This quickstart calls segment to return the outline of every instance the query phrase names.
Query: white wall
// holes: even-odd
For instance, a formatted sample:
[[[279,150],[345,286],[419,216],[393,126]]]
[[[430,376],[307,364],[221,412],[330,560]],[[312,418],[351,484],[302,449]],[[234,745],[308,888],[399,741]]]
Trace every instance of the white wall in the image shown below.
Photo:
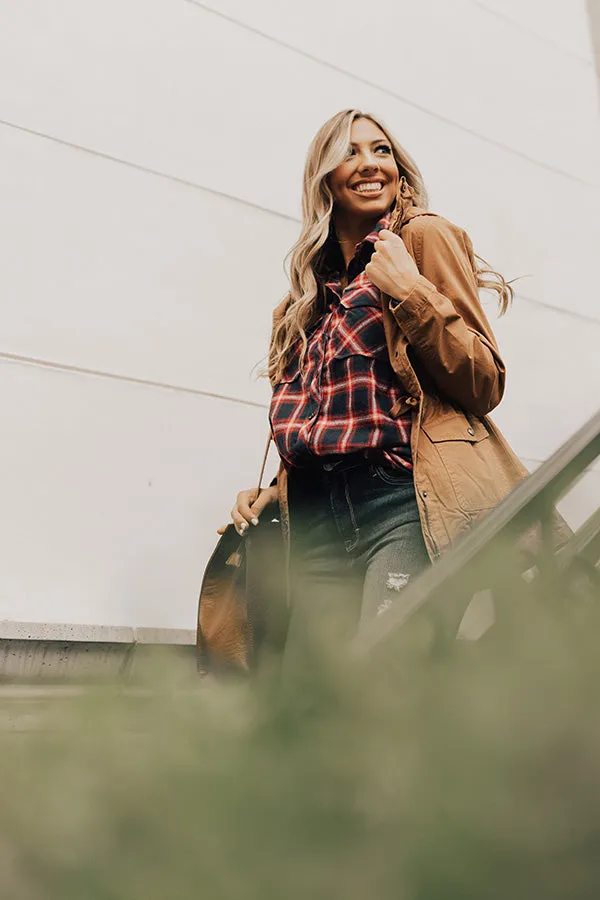
[[[4,429],[0,449],[0,619],[191,629],[201,573],[237,490],[254,482],[266,434],[267,386],[252,379],[252,368],[265,354],[272,308],[286,290],[282,262],[298,231],[301,171],[308,143],[321,123],[339,109],[354,105],[381,115],[422,166],[435,209],[468,229],[479,252],[510,276],[524,275],[514,310],[495,326],[510,369],[507,395],[495,417],[523,458],[535,467],[596,410],[600,385],[600,310],[596,275],[600,214],[598,94],[583,0],[420,0],[382,0],[376,5],[347,1],[195,0],[0,0],[0,280],[2,307],[0,358]],[[574,524],[600,502],[599,466],[568,509]]]

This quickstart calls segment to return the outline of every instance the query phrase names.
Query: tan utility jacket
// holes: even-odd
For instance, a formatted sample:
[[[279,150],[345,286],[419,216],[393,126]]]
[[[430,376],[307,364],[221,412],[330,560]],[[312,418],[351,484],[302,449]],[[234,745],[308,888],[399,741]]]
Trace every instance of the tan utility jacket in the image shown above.
[[[498,405],[504,392],[505,370],[492,330],[480,303],[471,241],[465,231],[440,216],[414,206],[405,213],[399,231],[421,274],[411,293],[400,304],[383,297],[383,319],[390,361],[406,392],[392,411],[393,416],[412,408],[412,448],[415,486],[425,543],[432,561],[469,529],[470,525],[492,508],[528,473],[487,415]],[[289,542],[289,512],[287,498],[287,473],[282,463],[277,476],[283,533]],[[285,300],[274,311],[274,325],[285,311]]]

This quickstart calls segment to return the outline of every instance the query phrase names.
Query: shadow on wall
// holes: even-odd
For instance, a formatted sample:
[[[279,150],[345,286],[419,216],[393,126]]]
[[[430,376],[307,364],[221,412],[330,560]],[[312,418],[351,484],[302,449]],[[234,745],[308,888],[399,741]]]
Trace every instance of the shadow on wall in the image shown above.
[[[587,0],[587,5],[591,32],[596,64],[596,71],[599,79],[600,77],[600,0]]]

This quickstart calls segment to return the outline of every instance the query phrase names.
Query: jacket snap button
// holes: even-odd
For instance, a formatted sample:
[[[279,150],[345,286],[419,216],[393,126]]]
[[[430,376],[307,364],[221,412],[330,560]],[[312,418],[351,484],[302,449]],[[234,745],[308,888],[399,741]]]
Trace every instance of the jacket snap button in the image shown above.
[[[474,435],[474,431],[473,428],[469,427],[467,430],[468,434],[472,436]]]
[[[427,497],[427,492],[428,491],[424,490],[422,492],[422,497],[425,498]]]

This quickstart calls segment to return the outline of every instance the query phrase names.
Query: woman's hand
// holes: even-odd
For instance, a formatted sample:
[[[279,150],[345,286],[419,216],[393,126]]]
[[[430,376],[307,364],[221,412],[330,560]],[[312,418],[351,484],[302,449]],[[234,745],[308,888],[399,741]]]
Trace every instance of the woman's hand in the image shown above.
[[[278,501],[278,489],[277,484],[267,488],[262,489],[257,499],[257,489],[246,490],[238,493],[235,504],[231,511],[231,517],[237,531],[242,537],[248,528],[250,523],[256,527],[259,523],[259,517],[263,510],[269,503]],[[217,530],[217,534],[223,534],[227,526],[223,526]]]
[[[402,238],[387,229],[382,229],[378,235],[378,239],[374,245],[375,250],[364,270],[369,280],[384,293],[396,300],[401,301],[409,295],[415,285],[420,273]]]

